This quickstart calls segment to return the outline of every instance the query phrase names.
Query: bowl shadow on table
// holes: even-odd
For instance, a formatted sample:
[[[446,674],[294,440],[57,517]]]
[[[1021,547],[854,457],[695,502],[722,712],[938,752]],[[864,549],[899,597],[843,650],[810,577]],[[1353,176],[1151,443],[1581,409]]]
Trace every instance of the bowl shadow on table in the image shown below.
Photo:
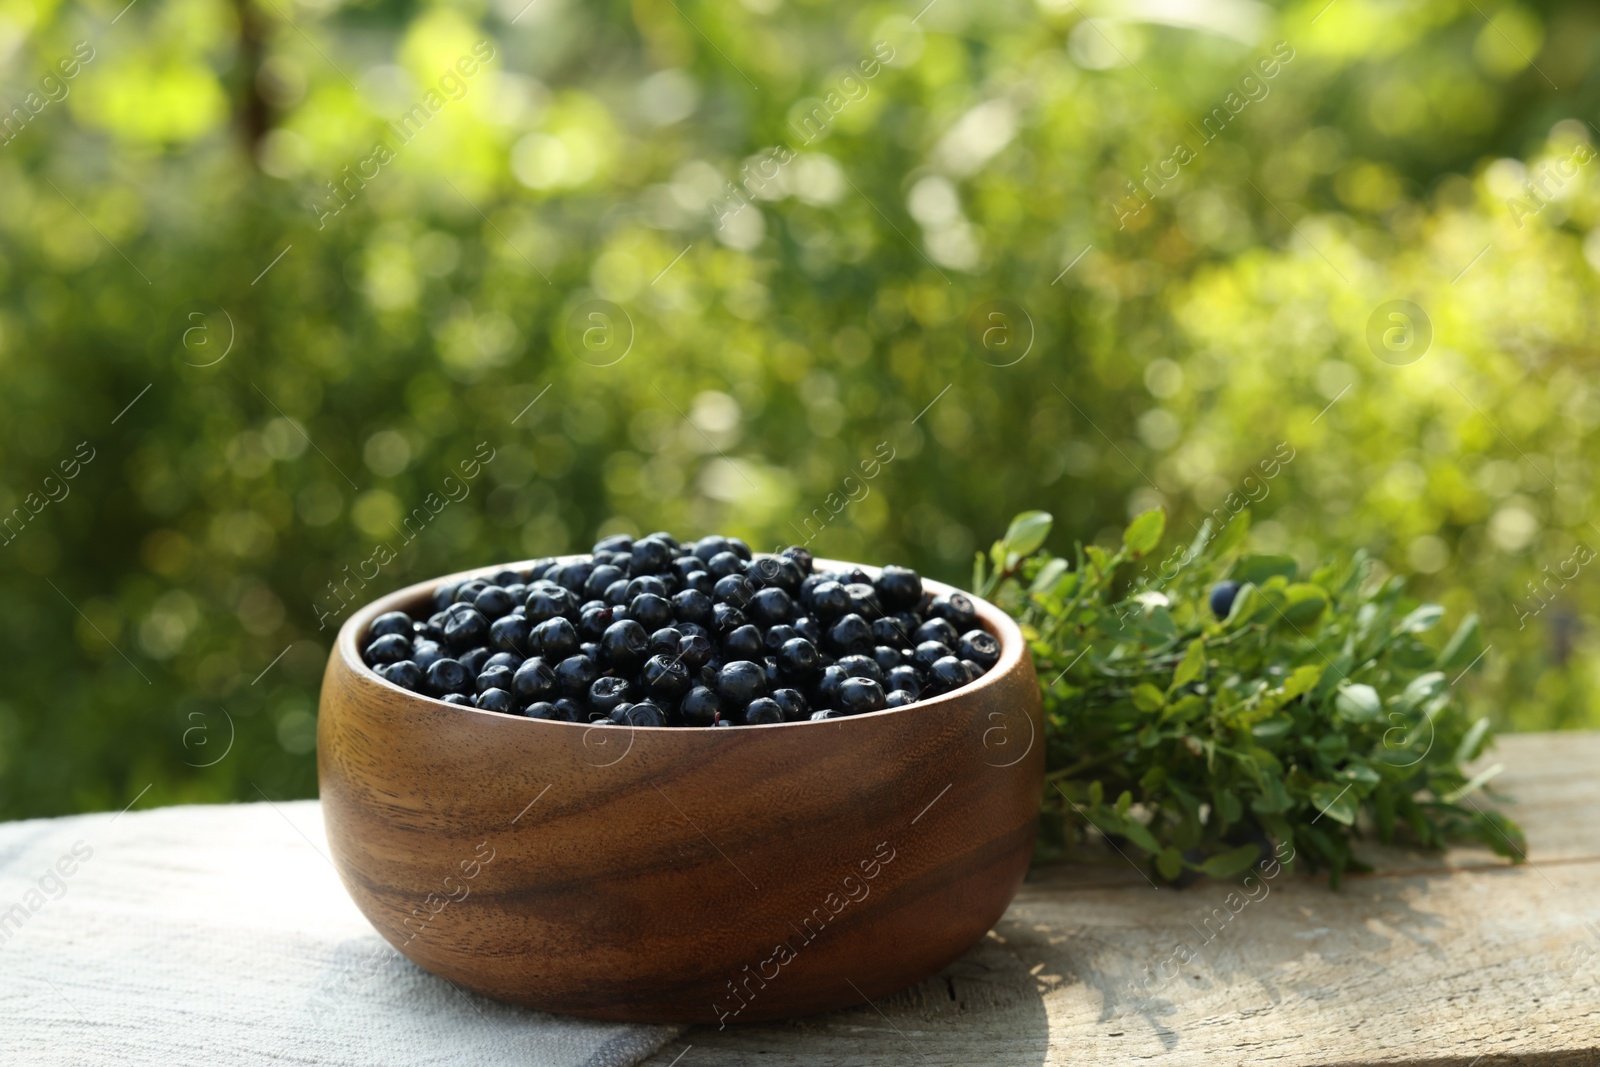
[[[694,1046],[688,1057],[701,1064],[761,1062],[776,1067],[791,1064],[867,1067],[904,1063],[940,1067],[981,1063],[989,1067],[1042,1067],[1048,1058],[1050,1030],[1043,997],[1049,987],[1031,975],[995,932],[990,933],[954,962],[937,973],[899,992],[822,1015],[764,1023],[692,1028],[645,1063],[650,1067],[667,1067],[688,1043]]]
[[[304,1004],[304,1019],[311,1029],[344,1046],[347,1052],[371,1056],[371,1062],[393,1063],[397,1048],[406,1048],[406,1063],[489,1062],[508,1056],[540,1063],[577,1062],[632,1063],[680,1031],[677,1026],[642,1024],[623,1025],[547,1014],[470,993],[448,980],[425,972],[375,933],[348,939],[335,946]]]
[[[1450,927],[1441,916],[1418,907],[1437,883],[1452,876],[1437,854],[1390,849],[1380,873],[1347,876],[1339,892],[1329,890],[1326,875],[1281,873],[1248,889],[1236,882],[1204,880],[1183,889],[1153,886],[1121,857],[1091,850],[1083,862],[1038,866],[994,932],[1025,973],[1035,976],[1040,997],[1060,997],[1052,1009],[1058,1044],[1066,1033],[1123,1039],[1131,1053],[1143,1039],[1157,1044],[1141,1051],[1171,1051],[1194,1046],[1192,1026],[1213,1033],[1220,1018],[1247,1020],[1325,995],[1331,970],[1383,968],[1399,953],[1421,954],[1440,964],[1448,957],[1437,935]],[[1320,958],[1323,965],[1301,966],[1307,954]],[[1485,852],[1484,867],[1506,869]]]

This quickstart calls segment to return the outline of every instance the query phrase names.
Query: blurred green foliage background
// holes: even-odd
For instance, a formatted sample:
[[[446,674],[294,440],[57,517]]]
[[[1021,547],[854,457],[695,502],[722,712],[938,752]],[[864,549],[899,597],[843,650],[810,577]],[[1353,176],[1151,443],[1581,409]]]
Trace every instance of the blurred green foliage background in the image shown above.
[[[334,625],[332,592],[483,441],[494,451],[482,474],[366,585],[369,596],[466,565],[578,550],[610,531],[734,532],[761,548],[807,539],[820,555],[911,565],[964,583],[973,556],[1026,507],[1056,514],[1055,542],[1114,537],[1131,513],[1165,504],[1175,533],[1250,496],[1256,545],[1311,560],[1365,545],[1457,616],[1480,611],[1489,648],[1470,698],[1508,728],[1594,726],[1596,577],[1556,577],[1580,541],[1593,546],[1600,387],[1594,375],[1600,237],[1599,90],[1600,12],[1585,2],[1028,0],[915,2],[400,0],[0,1],[0,471],[0,663],[0,818],[152,804],[314,795],[315,700]],[[895,456],[871,482],[847,481],[884,441]],[[1390,300],[1413,301],[1432,329],[1379,315]],[[1271,480],[1251,476],[1286,448],[1294,455]]]

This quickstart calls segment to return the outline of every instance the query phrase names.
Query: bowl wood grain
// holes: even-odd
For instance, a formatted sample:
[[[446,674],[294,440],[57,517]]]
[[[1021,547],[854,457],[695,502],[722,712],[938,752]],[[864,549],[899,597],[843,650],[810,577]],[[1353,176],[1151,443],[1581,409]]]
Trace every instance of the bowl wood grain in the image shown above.
[[[345,622],[328,664],[320,704],[318,755],[321,798],[333,860],[355,902],[383,936],[420,967],[484,995],[549,1011],[617,1020],[729,1024],[822,1012],[896,991],[944,967],[982,937],[1009,905],[1031,858],[1043,779],[1044,741],[1038,685],[1018,627],[997,608],[974,598],[983,626],[1001,640],[1001,662],[964,689],[902,708],[835,720],[720,729],[593,726],[522,718],[451,705],[394,687],[362,664],[357,641],[383,611],[422,609],[437,585],[499,570],[494,566],[414,585],[370,604]]]

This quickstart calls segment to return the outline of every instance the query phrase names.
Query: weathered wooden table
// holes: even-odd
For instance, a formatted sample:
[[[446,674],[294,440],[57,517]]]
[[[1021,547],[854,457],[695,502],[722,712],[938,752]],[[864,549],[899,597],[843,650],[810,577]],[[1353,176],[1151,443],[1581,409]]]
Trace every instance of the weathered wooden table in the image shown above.
[[[1377,872],[1348,878],[1337,894],[1321,879],[1280,875],[1246,897],[1229,884],[1205,882],[1183,891],[1154,888],[1126,862],[1036,869],[994,932],[943,973],[890,998],[823,1017],[740,1028],[693,1028],[646,1063],[667,1067],[692,1044],[680,1067],[920,1064],[924,1065],[1163,1064],[1423,1064],[1449,1066],[1600,1064],[1600,732],[1504,736],[1490,758],[1508,765],[1497,786],[1513,800],[1504,807],[1528,833],[1530,863],[1514,868],[1485,849],[1457,849],[1441,855],[1372,846],[1360,851]]]

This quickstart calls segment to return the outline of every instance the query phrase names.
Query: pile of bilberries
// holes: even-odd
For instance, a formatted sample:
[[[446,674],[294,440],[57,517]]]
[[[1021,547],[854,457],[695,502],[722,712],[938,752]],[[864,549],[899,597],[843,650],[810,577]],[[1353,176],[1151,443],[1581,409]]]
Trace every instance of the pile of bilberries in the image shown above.
[[[928,595],[916,571],[889,565],[875,580],[860,570],[816,574],[810,552],[796,546],[758,560],[740,539],[714,536],[683,544],[664,532],[636,539],[621,534],[601,540],[588,558],[547,562],[437,589],[431,617],[419,623],[403,612],[387,612],[372,623],[363,658],[381,677],[402,688],[479,709],[553,720],[657,726],[737,726],[824,719],[899,707],[962,687],[990,669],[1000,657],[997,638],[980,628],[972,601],[962,594]]]

